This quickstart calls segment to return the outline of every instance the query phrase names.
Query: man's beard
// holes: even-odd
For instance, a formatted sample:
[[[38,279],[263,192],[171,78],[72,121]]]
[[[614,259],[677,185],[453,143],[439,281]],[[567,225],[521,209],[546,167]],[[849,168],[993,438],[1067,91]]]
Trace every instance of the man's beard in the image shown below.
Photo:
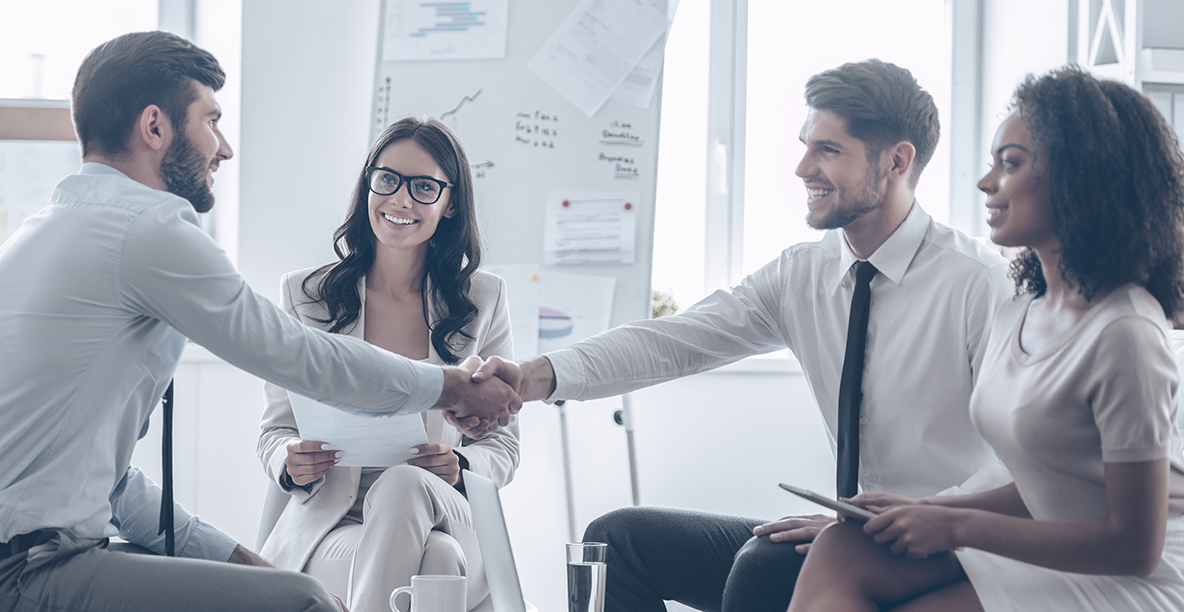
[[[198,213],[208,212],[213,206],[215,198],[206,181],[206,175],[209,169],[210,160],[203,157],[184,132],[184,126],[179,125],[174,139],[161,162],[160,169],[167,191],[188,200]]]
[[[863,187],[859,194],[848,202],[841,202],[830,210],[828,214],[820,218],[813,218],[812,214],[807,214],[806,221],[809,226],[815,229],[823,230],[843,228],[869,213],[877,209],[881,206],[884,194],[883,190],[877,188],[881,178],[881,173],[877,167],[871,166],[865,175]]]

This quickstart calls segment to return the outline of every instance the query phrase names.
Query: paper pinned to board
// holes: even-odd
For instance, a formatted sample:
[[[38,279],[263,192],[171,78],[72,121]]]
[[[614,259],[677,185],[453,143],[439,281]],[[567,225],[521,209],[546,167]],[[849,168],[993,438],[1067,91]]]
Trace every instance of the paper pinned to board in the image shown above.
[[[633,0],[582,0],[528,63],[526,67],[553,87],[588,116],[592,117],[627,78],[668,28],[667,15],[648,2]]]
[[[331,449],[343,451],[343,458],[337,465],[348,466],[384,468],[400,464],[415,457],[408,449],[429,443],[421,414],[399,415],[362,415],[343,411],[299,394],[289,391],[288,393],[301,439],[326,442]]]
[[[663,64],[666,40],[669,32],[669,26],[673,21],[679,0],[649,0],[656,10],[667,12],[668,28],[634,68],[626,79],[613,94],[612,99],[640,108],[649,108],[652,103]]]
[[[465,2],[434,2],[399,0],[387,0],[384,21],[382,53],[384,61],[409,61],[475,59],[493,59],[505,57],[508,21],[508,0],[469,0]]]
[[[574,274],[544,268],[539,264],[505,264],[485,266],[486,270],[499,275],[506,280],[514,338],[515,355],[524,358],[563,347],[608,329],[611,319],[616,279],[610,276]]]
[[[554,191],[548,194],[544,215],[544,263],[548,265],[588,265],[633,264],[636,259],[638,211],[641,193],[629,191]]]

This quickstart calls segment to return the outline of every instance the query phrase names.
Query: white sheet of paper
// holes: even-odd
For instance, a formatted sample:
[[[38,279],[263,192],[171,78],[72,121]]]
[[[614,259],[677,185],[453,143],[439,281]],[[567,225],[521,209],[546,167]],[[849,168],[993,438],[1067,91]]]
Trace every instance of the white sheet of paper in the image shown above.
[[[301,439],[327,442],[332,449],[343,451],[342,461],[337,464],[343,466],[376,467],[384,468],[400,464],[416,456],[408,450],[428,442],[423,417],[419,414],[391,416],[378,415],[370,416],[346,412],[304,396],[288,391]]]
[[[544,263],[551,265],[580,265],[633,264],[636,256],[637,220],[640,193],[623,191],[585,192],[554,191],[548,194],[544,218]]]
[[[608,329],[611,318],[616,279],[612,277],[549,271],[540,273],[540,307],[538,349],[541,354],[558,349],[592,336]]]
[[[669,31],[663,33],[647,53],[613,94],[611,99],[644,109],[649,108],[653,100],[660,72],[663,64],[665,45]],[[679,0],[649,0],[656,10],[667,12],[668,26],[673,20]]]
[[[540,264],[504,264],[487,266],[485,269],[506,279],[508,300],[515,341],[515,354],[521,358],[526,358],[571,344],[607,329],[611,319],[616,279],[607,276],[576,274],[545,269]]]
[[[625,80],[668,28],[667,15],[648,2],[637,0],[582,0],[528,63],[527,68],[548,83],[588,116],[592,117]]]
[[[509,310],[511,321],[515,355],[521,360],[538,354],[539,330],[540,289],[538,272],[541,265],[535,264],[484,265],[485,270],[502,277],[506,281]]]
[[[508,0],[469,0],[463,3],[425,2],[418,0],[387,0],[382,51],[384,61],[422,60],[493,59],[505,57],[508,19]]]

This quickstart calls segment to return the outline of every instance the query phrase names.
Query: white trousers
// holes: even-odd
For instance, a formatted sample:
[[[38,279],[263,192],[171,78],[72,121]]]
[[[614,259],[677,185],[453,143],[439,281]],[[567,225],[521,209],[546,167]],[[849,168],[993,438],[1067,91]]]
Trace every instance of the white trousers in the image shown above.
[[[389,597],[393,589],[410,585],[413,574],[467,575],[468,608],[473,608],[488,596],[488,588],[468,502],[460,493],[437,476],[420,467],[400,465],[386,469],[374,482],[364,497],[362,524],[342,524],[328,534],[314,552],[309,565],[336,560],[349,560],[350,564],[347,604],[352,612],[390,612]]]

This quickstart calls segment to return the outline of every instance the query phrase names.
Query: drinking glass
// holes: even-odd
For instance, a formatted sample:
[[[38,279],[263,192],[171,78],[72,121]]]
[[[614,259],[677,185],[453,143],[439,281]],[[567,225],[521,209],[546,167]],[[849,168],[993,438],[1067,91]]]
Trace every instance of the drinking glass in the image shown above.
[[[573,612],[603,612],[604,608],[607,544],[598,542],[567,543],[568,611]]]

